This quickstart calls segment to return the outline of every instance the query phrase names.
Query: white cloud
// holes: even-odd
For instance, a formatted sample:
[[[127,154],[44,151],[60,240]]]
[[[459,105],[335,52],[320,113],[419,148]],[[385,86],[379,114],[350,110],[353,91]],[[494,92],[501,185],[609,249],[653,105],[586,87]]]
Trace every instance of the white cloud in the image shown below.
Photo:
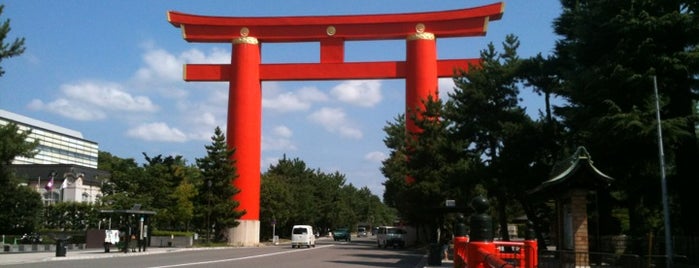
[[[382,101],[381,88],[381,83],[377,80],[349,80],[351,81],[346,81],[336,86],[331,90],[331,94],[340,101],[363,107],[371,107]]]
[[[385,153],[377,151],[373,151],[366,154],[365,153],[364,159],[369,161],[372,162],[381,162],[387,158],[387,156]]]
[[[227,64],[231,62],[231,56],[230,51],[225,50],[219,47],[215,47],[210,50],[208,55],[204,53],[197,49],[191,49],[180,54],[179,58],[180,58],[186,63],[192,63],[196,64],[199,63],[222,64]]]
[[[128,112],[141,113],[146,112],[151,113],[156,111],[159,108],[151,102],[150,98],[143,96],[135,96],[125,91],[123,87],[117,83],[84,81],[79,83],[60,85],[60,96],[55,100],[45,103],[44,101],[37,99],[32,100],[28,105],[29,109],[47,111],[61,115],[68,118],[83,121],[93,121],[107,118],[108,112]]]
[[[187,63],[203,64],[206,63],[230,63],[230,52],[224,50],[220,48],[214,48],[207,54],[197,49],[190,49],[178,55],[175,55],[163,49],[157,48],[150,44],[143,45],[147,49],[142,58],[143,62],[145,66],[136,71],[135,77],[137,81],[146,82],[182,82],[183,65]]]
[[[152,112],[158,109],[147,96],[133,96],[125,91],[120,84],[112,83],[84,82],[78,84],[69,84],[61,86],[61,91],[65,96],[78,104],[90,104],[108,110],[143,112]]]
[[[211,141],[211,138],[214,134],[215,127],[217,126],[221,127],[221,130],[225,133],[226,129],[226,125],[220,125],[214,114],[210,112],[202,110],[195,110],[193,111],[187,112],[181,115],[183,123],[187,124],[187,137],[193,140]]]
[[[454,90],[455,84],[453,80],[453,78],[441,78],[437,80],[439,81],[438,82],[439,98],[442,100],[446,100],[449,98],[448,94],[452,93]]]
[[[178,129],[174,128],[170,128],[166,123],[159,122],[155,123],[142,124],[134,128],[128,130],[126,133],[127,136],[148,141],[178,142],[183,142],[187,141],[187,137],[183,132]]]
[[[310,87],[306,86],[294,91],[298,93],[297,94],[301,100],[312,102],[323,102],[328,100],[328,98],[326,94],[319,90],[315,87]]]
[[[337,133],[346,138],[360,139],[363,135],[361,131],[350,125],[343,110],[339,108],[331,108],[325,107],[309,115],[308,119],[315,123],[322,125],[326,130],[332,133]]]
[[[275,126],[273,133],[277,136],[286,138],[290,138],[293,134],[292,130],[285,126],[277,126],[276,128]]]
[[[293,135],[293,131],[285,126],[281,125],[273,128],[271,135],[263,135],[262,140],[262,151],[293,151],[297,149],[292,140],[290,139]]]
[[[182,73],[182,61],[178,59],[173,55],[162,49],[154,49],[146,52],[143,56],[143,60],[146,66],[141,68],[137,71],[136,75],[139,80],[148,81],[163,79],[167,81],[178,81],[182,79],[181,75]]]
[[[287,92],[274,96],[271,99],[263,98],[262,103],[262,107],[266,109],[273,110],[281,112],[285,112],[307,110],[311,107],[309,102],[304,102],[297,96],[291,92]]]
[[[320,102],[325,101],[328,99],[326,94],[314,87],[306,87],[296,90],[291,90],[284,92],[280,89],[273,87],[267,91],[267,89],[263,90],[263,95],[262,106],[263,108],[280,112],[302,111],[310,109],[313,102]]]
[[[80,105],[76,105],[72,102],[68,100],[63,98],[59,98],[49,103],[44,103],[42,100],[34,99],[28,104],[28,108],[35,110],[43,110],[52,112],[71,119],[82,121],[89,121],[98,120],[106,118],[106,114],[102,111],[94,109],[88,109]]]

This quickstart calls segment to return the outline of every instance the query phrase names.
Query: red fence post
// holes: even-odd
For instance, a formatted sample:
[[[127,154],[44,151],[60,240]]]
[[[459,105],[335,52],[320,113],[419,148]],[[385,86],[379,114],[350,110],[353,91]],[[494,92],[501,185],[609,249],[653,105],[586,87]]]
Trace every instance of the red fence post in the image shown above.
[[[469,240],[469,236],[459,236],[454,238],[454,259],[453,264],[454,262],[454,268],[465,268],[467,263],[467,248]]]
[[[525,262],[523,267],[528,268],[533,268],[538,267],[538,243],[536,239],[536,234],[533,227],[533,222],[529,221],[527,223],[527,229],[525,235],[525,240],[524,242],[525,246],[525,250],[524,255]]]
[[[456,215],[453,226],[454,236],[454,268],[462,268],[466,267],[467,261],[467,248],[469,240],[468,233],[465,222],[465,218],[463,214],[460,213]]]
[[[487,212],[489,205],[487,199],[481,196],[479,196],[472,199],[471,206],[474,210],[474,214],[471,215],[469,220],[470,234],[470,241],[467,247],[467,252],[468,268],[480,268],[485,267],[484,263],[486,254],[497,254],[497,249],[493,242],[492,219]]]
[[[538,249],[537,240],[532,239],[530,240],[525,240],[524,243],[525,244],[524,251],[525,256],[524,257],[524,263],[523,267],[526,268],[534,268],[538,266]]]

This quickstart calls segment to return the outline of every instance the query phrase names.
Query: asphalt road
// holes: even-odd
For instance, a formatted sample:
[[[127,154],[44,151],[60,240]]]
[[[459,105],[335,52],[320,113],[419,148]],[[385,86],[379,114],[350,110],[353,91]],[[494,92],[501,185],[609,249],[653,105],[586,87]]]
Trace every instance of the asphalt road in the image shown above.
[[[330,239],[319,239],[315,248],[292,249],[290,245],[286,244],[275,246],[235,248],[200,250],[186,250],[167,253],[121,257],[85,259],[71,259],[4,266],[2,267],[36,267],[40,268],[83,267],[97,268],[114,267],[147,267],[151,268],[190,267],[253,267],[257,268],[270,267],[384,267],[407,268],[424,267],[425,250],[411,249],[380,249],[376,246],[375,237],[361,238],[353,237],[352,242],[337,242]]]

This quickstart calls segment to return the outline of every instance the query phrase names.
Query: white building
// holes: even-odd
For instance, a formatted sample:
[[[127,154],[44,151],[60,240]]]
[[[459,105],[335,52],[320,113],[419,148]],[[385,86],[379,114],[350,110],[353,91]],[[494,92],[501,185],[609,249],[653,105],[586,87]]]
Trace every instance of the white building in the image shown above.
[[[76,202],[97,203],[101,199],[103,195],[101,191],[103,184],[107,183],[110,176],[108,172],[82,166],[66,164],[20,164],[12,166],[16,176],[25,179],[28,186],[34,189],[41,194],[44,204],[51,204],[61,202]]]
[[[98,159],[98,143],[84,139],[80,132],[9,112],[0,109],[0,127],[12,123],[16,124],[21,131],[31,130],[28,141],[38,141],[37,153],[33,158],[17,157],[11,163],[16,176],[25,180],[28,186],[37,190],[41,194],[45,204],[60,202],[82,202],[95,203],[102,197],[101,188],[109,177],[109,173],[97,169]]]
[[[0,109],[0,125],[6,125],[10,122],[16,123],[21,131],[31,130],[33,132],[29,136],[29,141],[39,140],[38,153],[32,158],[16,157],[12,164],[73,164],[93,168],[97,168],[98,149],[98,143],[84,139],[80,132],[16,114]]]

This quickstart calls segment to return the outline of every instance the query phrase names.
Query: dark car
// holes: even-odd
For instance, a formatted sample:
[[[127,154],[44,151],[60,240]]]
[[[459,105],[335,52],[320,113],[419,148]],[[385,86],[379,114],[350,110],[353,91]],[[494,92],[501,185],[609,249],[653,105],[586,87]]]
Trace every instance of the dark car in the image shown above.
[[[335,229],[332,233],[333,235],[333,239],[336,241],[344,240],[348,242],[352,241],[351,240],[351,237],[350,232],[348,228],[337,228],[339,229]]]

